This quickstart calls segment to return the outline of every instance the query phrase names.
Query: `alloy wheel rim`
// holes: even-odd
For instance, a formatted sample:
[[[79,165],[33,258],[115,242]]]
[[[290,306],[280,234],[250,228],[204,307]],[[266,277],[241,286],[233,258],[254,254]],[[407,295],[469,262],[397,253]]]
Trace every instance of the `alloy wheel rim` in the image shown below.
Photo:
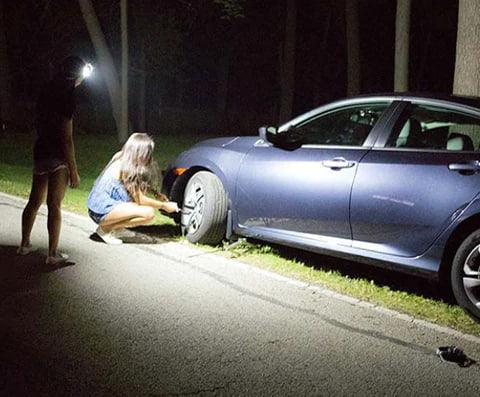
[[[469,299],[473,304],[476,308],[480,309],[480,245],[477,245],[470,253],[467,257],[464,263],[463,270],[462,279],[465,293]]]
[[[189,187],[185,193],[182,211],[181,223],[187,233],[195,233],[200,227],[203,220],[205,196],[202,184],[194,181]]]

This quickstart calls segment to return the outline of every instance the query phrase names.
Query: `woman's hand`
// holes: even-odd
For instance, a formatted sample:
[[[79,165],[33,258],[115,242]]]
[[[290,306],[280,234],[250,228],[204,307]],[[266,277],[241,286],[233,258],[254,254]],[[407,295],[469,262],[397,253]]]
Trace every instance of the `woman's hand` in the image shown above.
[[[141,205],[150,206],[165,212],[172,213],[179,212],[180,210],[176,202],[156,200],[148,197],[139,191],[137,204]]]
[[[70,187],[74,189],[78,188],[80,184],[80,177],[78,173],[79,172],[74,172],[70,174]]]
[[[165,194],[157,192],[156,194],[155,192],[155,198],[160,201],[164,202],[168,201],[168,197]]]
[[[173,213],[181,211],[180,210],[176,202],[162,202],[163,205],[161,209],[169,213]]]

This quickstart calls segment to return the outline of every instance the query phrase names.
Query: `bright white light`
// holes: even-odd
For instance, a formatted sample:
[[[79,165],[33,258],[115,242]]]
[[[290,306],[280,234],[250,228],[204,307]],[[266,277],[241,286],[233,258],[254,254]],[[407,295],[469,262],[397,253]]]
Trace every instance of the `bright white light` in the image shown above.
[[[82,77],[84,78],[88,78],[93,72],[93,66],[89,63],[88,63],[83,67],[82,72]]]

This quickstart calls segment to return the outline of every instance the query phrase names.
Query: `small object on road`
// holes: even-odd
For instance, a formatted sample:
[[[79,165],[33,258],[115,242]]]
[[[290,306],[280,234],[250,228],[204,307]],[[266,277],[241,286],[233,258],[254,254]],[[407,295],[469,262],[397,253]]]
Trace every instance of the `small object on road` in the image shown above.
[[[447,362],[452,362],[457,364],[461,367],[468,367],[476,363],[476,361],[468,357],[463,351],[463,350],[454,345],[449,346],[444,346],[437,348],[436,354],[439,356],[442,361]]]

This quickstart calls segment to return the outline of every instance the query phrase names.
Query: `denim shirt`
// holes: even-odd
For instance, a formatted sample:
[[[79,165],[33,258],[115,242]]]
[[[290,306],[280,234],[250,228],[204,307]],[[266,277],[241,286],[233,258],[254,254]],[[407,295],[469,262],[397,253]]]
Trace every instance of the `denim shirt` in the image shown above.
[[[109,166],[97,179],[89,195],[87,202],[87,208],[97,214],[104,215],[108,214],[116,204],[133,201],[122,182],[114,176],[115,167]]]

